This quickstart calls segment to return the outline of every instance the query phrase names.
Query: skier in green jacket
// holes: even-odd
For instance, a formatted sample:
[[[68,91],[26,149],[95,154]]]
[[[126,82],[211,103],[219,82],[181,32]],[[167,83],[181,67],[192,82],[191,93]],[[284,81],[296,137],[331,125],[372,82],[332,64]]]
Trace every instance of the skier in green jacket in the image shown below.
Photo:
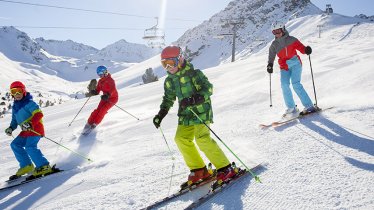
[[[175,141],[190,171],[187,182],[181,185],[182,188],[190,186],[205,179],[209,179],[211,176],[193,141],[195,139],[199,148],[217,169],[217,181],[214,183],[219,185],[230,180],[238,172],[231,166],[230,162],[218,145],[210,136],[210,130],[199,120],[201,119],[208,125],[213,122],[213,115],[210,97],[213,93],[213,89],[212,85],[204,74],[199,69],[194,69],[193,65],[184,59],[181,48],[176,46],[168,46],[161,52],[161,62],[163,66],[167,71],[167,77],[164,82],[164,96],[158,114],[153,118],[153,122],[156,128],[159,128],[162,120],[167,114],[169,110],[173,105],[177,97],[179,103],[178,116],[178,125],[175,137]],[[198,119],[194,114],[195,112],[199,117]]]

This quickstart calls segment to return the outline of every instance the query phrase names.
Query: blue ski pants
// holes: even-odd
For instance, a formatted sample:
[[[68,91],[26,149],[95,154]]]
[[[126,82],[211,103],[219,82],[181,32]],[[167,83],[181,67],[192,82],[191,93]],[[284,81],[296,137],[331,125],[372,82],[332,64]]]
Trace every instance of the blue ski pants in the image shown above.
[[[289,68],[288,71],[284,70],[281,70],[281,85],[284,101],[287,108],[293,108],[295,107],[295,103],[293,97],[290,86],[290,82],[291,82],[293,89],[300,99],[304,107],[308,108],[309,107],[313,106],[313,104],[310,98],[301,83],[300,84],[301,79],[302,67],[300,62],[297,56],[294,56],[294,57],[286,61]]]
[[[49,163],[48,161],[37,147],[38,142],[42,138],[39,136],[31,136],[25,137],[17,136],[11,143],[10,145],[17,160],[19,162],[20,168],[22,168],[34,162],[36,168],[46,165],[50,164]]]

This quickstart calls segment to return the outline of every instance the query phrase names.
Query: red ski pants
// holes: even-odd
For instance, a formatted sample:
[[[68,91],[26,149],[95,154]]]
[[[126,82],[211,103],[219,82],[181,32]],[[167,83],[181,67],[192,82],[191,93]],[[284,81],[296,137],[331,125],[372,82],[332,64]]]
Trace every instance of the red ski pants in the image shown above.
[[[92,125],[92,124],[96,124],[97,125],[102,121],[104,117],[107,113],[109,109],[115,105],[116,104],[109,101],[107,101],[101,100],[98,106],[91,114],[88,120],[88,123]]]

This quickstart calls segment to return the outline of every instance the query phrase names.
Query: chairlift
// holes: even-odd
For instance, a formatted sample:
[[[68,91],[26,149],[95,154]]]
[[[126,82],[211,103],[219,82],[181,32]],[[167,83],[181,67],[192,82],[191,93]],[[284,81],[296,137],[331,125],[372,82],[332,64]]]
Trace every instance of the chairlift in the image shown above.
[[[158,27],[158,19],[156,16],[156,25],[150,28],[145,30],[144,33],[143,39],[148,41],[147,42],[148,46],[154,48],[160,48],[164,46],[165,46],[165,42],[164,37],[165,39],[165,34],[163,30],[159,28]]]

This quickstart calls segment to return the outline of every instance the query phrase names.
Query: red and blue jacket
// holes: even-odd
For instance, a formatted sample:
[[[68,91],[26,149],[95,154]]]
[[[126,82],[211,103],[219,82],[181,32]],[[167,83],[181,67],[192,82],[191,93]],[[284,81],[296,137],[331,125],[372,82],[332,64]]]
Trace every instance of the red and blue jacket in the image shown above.
[[[22,131],[19,135],[23,137],[34,136],[39,136],[40,133],[41,137],[45,135],[43,121],[42,123],[43,114],[39,107],[37,103],[36,103],[31,99],[33,98],[30,93],[26,93],[26,94],[21,100],[17,101],[15,100],[12,107],[12,119],[10,125],[10,126],[14,131],[17,127],[17,126],[22,124],[26,122],[30,123],[32,127],[32,130],[36,132],[37,133],[35,133],[31,131]]]
[[[303,54],[305,54],[305,46],[296,38],[292,36],[289,36],[289,32],[285,31],[283,36],[274,40],[269,48],[268,64],[269,63],[274,63],[275,57],[277,54],[278,58],[278,62],[281,70],[286,70],[286,72],[289,68],[287,64],[287,60],[289,60],[295,56],[297,56],[297,57],[301,64],[301,62],[300,58],[297,54],[296,50],[300,51]]]

